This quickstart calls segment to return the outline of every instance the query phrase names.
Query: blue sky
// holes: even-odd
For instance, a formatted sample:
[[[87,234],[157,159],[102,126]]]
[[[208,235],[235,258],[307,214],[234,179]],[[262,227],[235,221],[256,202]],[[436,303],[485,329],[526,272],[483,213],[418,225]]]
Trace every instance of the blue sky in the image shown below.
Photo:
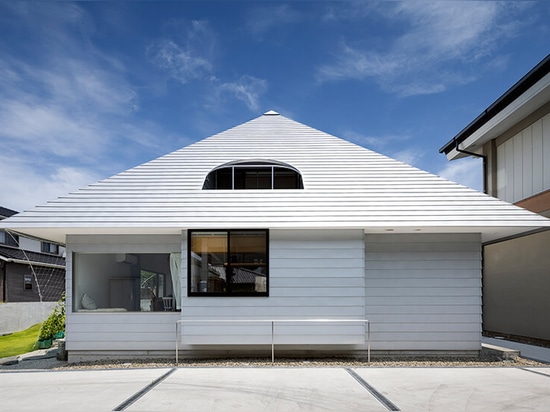
[[[0,1],[0,205],[20,212],[244,122],[272,109],[290,118],[468,186],[481,189],[481,161],[472,159],[449,162],[437,150],[550,52],[550,2],[399,1],[260,1],[48,2]]]

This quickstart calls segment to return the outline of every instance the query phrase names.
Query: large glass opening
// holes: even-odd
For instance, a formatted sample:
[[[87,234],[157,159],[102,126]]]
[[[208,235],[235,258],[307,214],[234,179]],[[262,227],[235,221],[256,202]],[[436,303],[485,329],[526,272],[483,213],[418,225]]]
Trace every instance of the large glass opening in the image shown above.
[[[137,311],[145,312],[177,310],[180,306],[179,271],[171,262],[177,260],[182,254],[147,254],[75,253],[73,257],[73,311],[104,312],[114,312]]]
[[[268,235],[267,230],[221,230],[219,231],[190,231],[188,290],[190,296],[205,295],[268,296]]]

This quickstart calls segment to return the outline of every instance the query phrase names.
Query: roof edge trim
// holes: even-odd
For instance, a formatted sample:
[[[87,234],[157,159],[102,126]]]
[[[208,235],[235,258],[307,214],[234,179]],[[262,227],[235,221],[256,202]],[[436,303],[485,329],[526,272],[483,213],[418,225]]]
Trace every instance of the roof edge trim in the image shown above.
[[[525,75],[502,95],[469,124],[447,143],[439,149],[439,153],[443,153],[447,154],[456,147],[456,145],[461,143],[504,109],[550,72],[550,53],[547,56]]]

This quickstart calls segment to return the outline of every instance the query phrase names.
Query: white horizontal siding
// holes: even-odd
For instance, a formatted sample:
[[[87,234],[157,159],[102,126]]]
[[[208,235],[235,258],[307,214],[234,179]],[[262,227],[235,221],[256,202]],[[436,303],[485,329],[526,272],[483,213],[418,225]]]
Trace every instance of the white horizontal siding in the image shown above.
[[[286,230],[271,230],[269,241],[270,248],[269,271],[269,297],[188,297],[184,295],[182,314],[183,320],[242,319],[292,319],[296,320],[325,318],[334,319],[364,319],[364,257],[363,234],[362,230],[308,230],[304,231]],[[275,342],[279,344],[351,344],[364,343],[364,323],[309,323],[301,324],[281,322],[275,324]],[[183,343],[187,345],[196,344],[271,344],[271,324],[264,322],[251,324],[247,323],[214,324],[210,323],[193,323],[183,323]]]
[[[130,313],[67,313],[66,340],[66,347],[68,351],[74,350],[85,351],[108,350],[112,351],[121,350],[175,350],[175,328],[176,322],[180,317],[180,313],[166,312],[151,313],[141,312],[134,312]]]
[[[389,234],[385,235],[366,235],[366,317],[371,321],[372,345],[373,350],[479,350],[481,346],[481,246],[479,235],[451,235],[417,234],[405,235]]]
[[[544,159],[550,159],[550,114],[547,114],[509,139],[497,146],[497,194],[499,198],[513,203],[550,189],[550,165]]]

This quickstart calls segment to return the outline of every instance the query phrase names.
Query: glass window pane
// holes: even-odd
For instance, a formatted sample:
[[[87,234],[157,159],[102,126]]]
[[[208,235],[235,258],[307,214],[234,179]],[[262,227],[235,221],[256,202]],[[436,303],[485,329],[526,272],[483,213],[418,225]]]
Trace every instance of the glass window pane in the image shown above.
[[[230,236],[230,262],[227,275],[230,291],[234,293],[253,293],[257,292],[262,293],[267,292],[267,275],[266,271],[267,257],[267,239],[266,232],[262,231],[233,231]]]
[[[227,260],[227,232],[196,232],[191,234],[190,291],[194,293],[222,292],[225,291],[226,276],[225,267]]]
[[[216,189],[225,189],[230,190],[233,188],[232,177],[233,169],[231,168],[224,168],[216,171]]]
[[[274,168],[274,189],[302,189],[303,185],[301,179],[301,177],[296,171],[284,168]]]
[[[171,277],[165,275],[171,273],[170,262],[170,254],[142,254],[134,253],[130,254],[100,253],[75,253],[73,260],[73,311],[98,311],[110,313],[129,311],[163,311],[162,297],[174,295]]]
[[[241,167],[243,168],[235,167],[235,189],[271,189],[272,185],[272,173],[271,168]]]

